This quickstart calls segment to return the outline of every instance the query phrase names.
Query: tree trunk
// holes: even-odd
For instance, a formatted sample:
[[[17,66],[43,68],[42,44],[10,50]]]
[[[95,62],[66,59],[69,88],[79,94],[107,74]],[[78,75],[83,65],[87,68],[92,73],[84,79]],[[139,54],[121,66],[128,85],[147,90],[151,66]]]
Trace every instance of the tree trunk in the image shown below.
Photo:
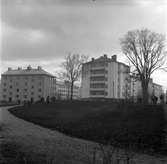
[[[148,88],[148,83],[144,81],[142,81],[142,100],[143,104],[148,104],[149,103],[149,99]]]
[[[71,85],[71,92],[70,99],[73,100],[73,88],[74,82],[72,80]]]

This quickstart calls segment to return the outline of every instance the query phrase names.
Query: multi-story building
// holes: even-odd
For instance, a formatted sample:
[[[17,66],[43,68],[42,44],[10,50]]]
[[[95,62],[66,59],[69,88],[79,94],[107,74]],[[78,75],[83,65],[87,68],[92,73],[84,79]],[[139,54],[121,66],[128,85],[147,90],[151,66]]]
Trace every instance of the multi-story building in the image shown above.
[[[159,102],[160,100],[160,96],[164,95],[163,94],[163,89],[161,85],[154,83],[153,82],[152,89],[153,95],[155,95],[158,99]]]
[[[71,91],[71,87],[70,82],[66,81],[56,81],[56,97],[57,99],[61,99],[65,100],[66,99],[70,99]],[[79,99],[80,97],[80,88],[78,86],[74,85],[73,90],[73,99]]]
[[[142,98],[142,91],[141,82],[138,76],[136,75],[131,75],[130,78],[131,79],[130,86],[131,90],[130,88],[131,93],[130,91],[131,99],[132,97],[134,101],[137,101],[137,99]],[[160,102],[160,97],[163,93],[163,90],[161,85],[155,83],[154,84],[152,79],[151,78],[148,85],[148,90],[149,102],[153,101],[152,100],[152,96],[156,96],[158,98],[158,102]]]
[[[142,91],[141,82],[138,76],[134,74],[130,76],[130,96],[134,101],[138,101],[137,100],[142,98]],[[151,78],[148,85],[148,92],[149,98],[150,100],[148,101],[151,101],[151,97],[153,93],[153,87],[152,89],[153,85],[153,81]]]
[[[123,99],[128,98],[130,95],[130,76],[129,74],[130,70],[129,66],[117,61],[117,57],[118,56],[114,55],[110,58],[107,57],[107,54],[96,59],[92,58],[91,62],[84,63],[82,67],[82,72],[81,93],[81,98],[106,98]]]
[[[1,89],[2,93],[1,96],[1,100],[6,101],[37,101],[41,99],[42,98],[46,99],[49,95],[49,97],[55,96],[56,89],[55,87],[56,79],[54,76],[47,72],[43,70],[39,65],[37,69],[30,68],[32,67],[30,66],[29,65],[26,69],[18,68],[19,69],[14,69],[8,68],[8,70],[1,75]]]

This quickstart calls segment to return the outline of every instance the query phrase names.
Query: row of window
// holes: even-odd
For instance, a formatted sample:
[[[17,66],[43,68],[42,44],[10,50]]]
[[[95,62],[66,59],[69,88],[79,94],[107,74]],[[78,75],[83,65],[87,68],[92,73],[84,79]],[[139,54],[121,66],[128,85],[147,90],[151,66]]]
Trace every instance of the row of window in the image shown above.
[[[20,76],[22,77],[18,76],[13,77],[9,76],[3,76],[3,79],[7,80],[8,79],[12,80],[19,79],[23,79],[28,80],[29,79],[34,80],[34,77],[32,76]],[[42,76],[38,76],[40,77],[35,77],[35,79],[37,79],[41,80],[42,78]]]
[[[5,92],[8,90],[5,88],[2,90]],[[40,92],[43,90],[40,88],[37,90]],[[21,91],[19,90],[21,89],[16,89],[17,92]],[[29,89],[24,89],[25,92],[29,91],[27,90]],[[10,89],[12,89],[12,86],[10,86]],[[34,87],[35,86],[32,86],[32,90]]]
[[[94,84],[90,84],[90,88],[107,88],[108,86],[104,83],[92,83]]]
[[[28,98],[28,96],[27,95],[23,95],[24,98]],[[7,95],[3,95],[4,100],[6,97],[7,99]],[[21,96],[17,95],[14,97],[18,98]],[[41,98],[41,95],[38,95],[38,98]]]
[[[102,95],[106,96],[108,93],[105,91],[90,91],[90,95]]]
[[[19,83],[17,82],[14,84],[17,86],[19,86]],[[26,82],[23,84],[27,86],[29,84]],[[37,84],[41,86],[43,84],[40,82]],[[7,86],[6,82],[5,84],[4,82],[4,86]]]
[[[92,70],[90,71],[92,75],[93,74],[103,74],[108,73],[108,71],[104,69],[99,69],[97,70]]]
[[[107,81],[107,77],[103,76],[98,76],[96,77],[90,77],[90,80],[93,81]]]

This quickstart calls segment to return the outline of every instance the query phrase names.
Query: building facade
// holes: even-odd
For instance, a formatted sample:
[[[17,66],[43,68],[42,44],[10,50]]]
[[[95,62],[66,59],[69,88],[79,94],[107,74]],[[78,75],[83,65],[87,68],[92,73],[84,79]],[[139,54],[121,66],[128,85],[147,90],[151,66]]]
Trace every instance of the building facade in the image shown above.
[[[163,87],[160,85],[156,83],[153,83],[152,87],[152,91],[153,95],[155,95],[158,99],[158,103],[160,103],[161,102],[160,97],[161,96],[163,95],[164,97]]]
[[[1,92],[2,92],[1,96],[1,100],[4,101],[16,102],[17,101],[38,101],[42,98],[46,99],[49,95],[49,97],[55,96],[56,92],[56,78],[52,75],[49,73],[45,71],[39,66],[35,69],[31,68],[31,66],[29,66],[25,69],[19,68],[18,69],[14,69],[8,68],[8,70],[1,75]]]
[[[131,97],[130,95],[131,99],[133,99],[134,101],[138,101],[137,100],[142,98],[142,91],[141,82],[138,76],[134,74],[130,76],[130,93]],[[151,101],[151,97],[153,93],[153,81],[151,78],[148,85],[148,89],[149,101]]]
[[[136,75],[131,75],[130,78],[131,79],[130,82],[130,95],[132,96],[130,96],[134,101],[138,101],[137,100],[142,98],[142,91],[141,82],[138,76]],[[162,86],[153,82],[153,79],[150,79],[148,86],[148,90],[149,102],[153,101],[152,100],[152,96],[156,96],[158,99],[158,104],[160,101],[160,97],[163,93],[163,91]]]
[[[107,57],[107,54],[96,59],[92,58],[91,62],[84,63],[82,67],[82,71],[81,92],[81,98],[106,98],[123,99],[128,98],[130,95],[130,84],[129,79],[130,81],[130,76],[129,74],[130,70],[129,66],[126,65],[117,61],[117,57],[118,56],[114,55],[110,58]]]
[[[71,86],[69,82],[67,81],[58,81],[57,79],[56,84],[56,98],[59,99],[65,100],[70,99],[71,91]],[[79,99],[80,97],[80,88],[78,86],[74,85],[73,90],[73,99]]]

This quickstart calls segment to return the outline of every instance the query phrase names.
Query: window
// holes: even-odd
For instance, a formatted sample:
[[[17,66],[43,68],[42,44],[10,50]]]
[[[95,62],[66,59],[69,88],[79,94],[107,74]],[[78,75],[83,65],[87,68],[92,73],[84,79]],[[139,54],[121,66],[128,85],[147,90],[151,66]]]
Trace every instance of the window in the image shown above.
[[[25,92],[27,92],[27,89],[24,89]]]
[[[10,84],[10,89],[12,89],[12,86]]]
[[[12,79],[9,81],[12,82]]]
[[[27,95],[24,95],[24,98],[27,98]]]
[[[4,92],[6,92],[6,89],[3,89]]]
[[[33,89],[34,87],[35,86],[30,87]]]
[[[19,89],[16,89],[17,92],[19,92]]]
[[[41,86],[41,82],[39,82],[39,86]]]
[[[19,98],[19,95],[16,95],[16,98]]]
[[[91,74],[103,74],[107,73],[107,70],[103,69],[99,69],[97,70],[91,70]]]
[[[93,95],[107,95],[107,92],[103,91],[90,91],[90,94]]]
[[[12,95],[14,93],[11,92],[8,94]]]
[[[38,91],[41,92],[41,88],[39,88]]]
[[[25,82],[25,86],[27,86],[27,82]]]
[[[31,92],[31,95],[34,95],[34,92]]]
[[[3,98],[6,98],[6,95],[3,95]]]
[[[104,83],[92,83],[94,84],[90,84],[90,88],[107,88],[107,85]]]
[[[6,83],[4,83],[4,86],[6,86]]]
[[[98,76],[96,77],[90,77],[90,80],[93,81],[105,81],[106,80],[105,76]]]

